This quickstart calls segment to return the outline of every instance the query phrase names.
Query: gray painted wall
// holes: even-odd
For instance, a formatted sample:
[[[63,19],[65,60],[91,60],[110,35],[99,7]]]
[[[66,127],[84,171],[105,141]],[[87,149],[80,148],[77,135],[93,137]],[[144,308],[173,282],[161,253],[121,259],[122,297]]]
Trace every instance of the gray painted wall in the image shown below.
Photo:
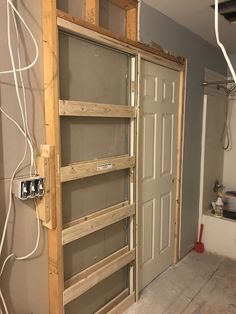
[[[200,84],[204,79],[204,68],[206,67],[220,73],[225,74],[226,70],[226,65],[220,51],[216,48],[185,28],[146,4],[142,3],[140,15],[140,34],[141,40],[147,43],[153,41],[175,54],[187,57],[188,62],[187,79],[186,105],[184,158],[183,179],[183,190],[181,226],[181,256],[185,255],[196,240],[197,236],[198,213],[199,195],[200,167],[202,115],[203,101],[203,89]]]
[[[27,313],[44,314],[48,313],[48,290],[47,239],[45,230],[42,229],[40,242],[38,251],[35,258],[25,261],[9,262],[1,279],[0,285],[7,303],[10,314]],[[28,114],[29,128],[38,148],[40,144],[44,143],[44,122],[43,84],[42,42],[41,11],[41,1],[19,0],[15,2],[20,12],[34,35],[39,46],[39,59],[35,66],[29,71],[23,73],[26,90],[26,96],[28,104]],[[0,113],[0,240],[2,236],[4,218],[6,213],[8,204],[9,182],[12,173],[22,156],[24,151],[24,140],[21,134],[12,122],[10,122]],[[6,241],[0,263],[2,266],[3,259],[10,253],[14,252],[18,256],[22,256],[29,253],[35,247],[37,231],[35,209],[32,201],[21,201],[14,199],[13,204]],[[4,109],[21,124],[20,113],[17,103],[16,92],[14,87],[12,74],[0,75],[0,106]],[[0,71],[12,68],[11,66],[7,42],[6,1],[0,1],[0,49],[1,53],[0,64]],[[22,39],[20,48],[23,65],[28,64],[32,61],[35,55],[35,49],[29,36],[26,31],[24,26],[19,22],[20,35]],[[14,27],[12,23],[12,43],[13,51],[16,52],[16,40],[14,34]],[[18,175],[29,175],[29,168],[23,168]],[[27,159],[23,166],[29,165],[29,154],[27,154]]]

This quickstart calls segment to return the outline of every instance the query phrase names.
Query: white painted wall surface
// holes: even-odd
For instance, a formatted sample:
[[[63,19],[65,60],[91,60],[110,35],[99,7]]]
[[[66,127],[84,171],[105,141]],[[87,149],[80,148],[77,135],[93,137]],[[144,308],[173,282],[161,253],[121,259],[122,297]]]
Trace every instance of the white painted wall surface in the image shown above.
[[[221,218],[217,218],[213,216],[207,215],[203,215],[204,230],[203,235],[203,241],[206,251],[234,259],[236,259],[236,221],[232,221],[228,219]]]
[[[204,209],[203,201],[199,208],[199,213],[200,217],[199,222],[204,224],[203,241],[206,251],[210,252],[231,258],[236,260],[236,221],[223,218],[217,218],[210,214],[201,214]],[[236,118],[236,96],[232,96],[230,100],[231,118],[231,126],[232,142],[233,146],[231,151],[223,152],[224,158],[218,161],[219,162],[218,166],[216,163],[217,168],[219,169],[223,167],[223,185],[227,187],[225,188],[236,189],[236,174],[235,170],[236,162],[236,123],[235,125]],[[208,146],[214,140],[212,134],[210,139],[205,138],[205,134],[203,133],[204,138],[208,142]],[[204,176],[210,177],[210,173],[204,169]],[[216,93],[215,97],[218,102],[221,96]],[[204,197],[204,192],[206,192],[206,186],[201,191]],[[235,66],[236,64],[236,54],[235,56]],[[210,89],[208,94],[212,94]],[[205,144],[203,140],[203,147],[205,147]],[[215,156],[211,156],[210,161]],[[202,157],[202,162],[204,165],[204,160]],[[202,168],[206,168],[202,164]],[[222,101],[222,107],[224,104]]]
[[[231,125],[232,143],[232,147],[231,151],[225,151],[224,154],[223,175],[223,183],[226,188],[236,190],[236,174],[235,170],[236,164],[236,122],[235,124],[236,118],[236,95],[229,100],[230,113],[231,111],[230,119]]]

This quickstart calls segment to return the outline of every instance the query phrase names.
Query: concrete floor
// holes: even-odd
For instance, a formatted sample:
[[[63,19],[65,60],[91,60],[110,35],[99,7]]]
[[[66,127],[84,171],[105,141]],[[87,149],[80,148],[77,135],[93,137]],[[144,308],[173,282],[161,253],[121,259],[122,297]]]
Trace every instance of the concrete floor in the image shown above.
[[[182,313],[188,314],[192,313],[197,314],[218,314],[216,313],[227,314],[236,313],[236,261],[226,258],[208,253],[198,254],[193,251],[189,254],[177,265],[170,268],[156,279],[142,291],[141,296],[139,301],[128,309],[125,314],[143,313],[162,314],[162,313],[169,314],[171,313],[175,314]]]

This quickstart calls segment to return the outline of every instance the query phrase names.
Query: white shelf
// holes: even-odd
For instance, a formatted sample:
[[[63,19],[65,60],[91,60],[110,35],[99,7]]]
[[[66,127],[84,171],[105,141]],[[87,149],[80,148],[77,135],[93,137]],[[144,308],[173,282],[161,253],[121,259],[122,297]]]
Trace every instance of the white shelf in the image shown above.
[[[209,209],[204,211],[203,210],[203,215],[209,216],[214,218],[217,219],[221,220],[228,221],[235,223],[236,223],[236,220],[225,217],[218,217],[211,213],[211,209]]]

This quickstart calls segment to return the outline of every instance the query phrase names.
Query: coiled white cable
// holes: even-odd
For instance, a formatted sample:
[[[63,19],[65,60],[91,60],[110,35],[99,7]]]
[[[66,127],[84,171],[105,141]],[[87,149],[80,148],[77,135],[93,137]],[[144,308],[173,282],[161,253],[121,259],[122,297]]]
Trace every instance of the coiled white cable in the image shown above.
[[[220,41],[219,36],[219,23],[218,19],[219,15],[219,5],[218,0],[215,0],[215,33],[218,46],[220,47],[227,63],[233,78],[236,84],[236,75],[235,71],[231,62],[224,46]]]

